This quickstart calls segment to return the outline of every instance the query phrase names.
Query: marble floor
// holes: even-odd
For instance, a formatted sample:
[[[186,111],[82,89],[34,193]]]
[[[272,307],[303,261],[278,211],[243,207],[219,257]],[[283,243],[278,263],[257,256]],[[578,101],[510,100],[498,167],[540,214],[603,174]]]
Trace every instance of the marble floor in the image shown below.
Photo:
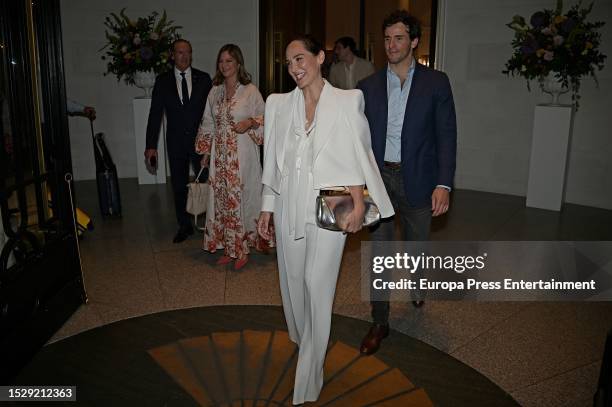
[[[281,305],[274,255],[253,255],[248,265],[239,273],[228,267],[214,265],[220,254],[211,255],[201,250],[201,233],[180,244],[170,242],[176,230],[169,185],[138,185],[135,179],[121,180],[123,215],[122,219],[102,219],[99,213],[95,181],[76,182],[77,204],[94,218],[95,230],[86,233],[80,245],[85,285],[89,299],[52,338],[53,342],[92,328],[132,317],[169,310],[216,305]],[[606,334],[612,327],[612,303],[558,302],[485,302],[427,301],[424,307],[417,309],[406,303],[393,303],[391,315],[392,328],[429,344],[480,372],[511,395],[522,406],[591,406],[599,373]],[[526,208],[522,197],[458,190],[454,193],[450,214],[433,222],[432,240],[612,240],[612,211],[567,204],[561,213]],[[368,236],[364,233],[350,237],[345,251],[334,307],[334,313],[369,321],[369,304],[361,300],[359,275],[360,241]]]

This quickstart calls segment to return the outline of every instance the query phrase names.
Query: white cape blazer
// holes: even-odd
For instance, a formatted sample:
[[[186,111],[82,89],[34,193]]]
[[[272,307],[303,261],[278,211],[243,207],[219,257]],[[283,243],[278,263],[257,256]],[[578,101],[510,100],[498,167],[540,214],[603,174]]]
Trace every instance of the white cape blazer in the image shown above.
[[[383,218],[392,216],[394,211],[383,182],[372,151],[369,126],[364,113],[364,99],[361,90],[343,90],[335,88],[326,82],[320,96],[313,142],[313,159],[312,166],[314,189],[321,189],[342,186],[366,185],[370,196],[376,204]],[[279,195],[284,168],[285,144],[287,137],[294,137],[292,116],[297,98],[301,98],[300,89],[296,87],[293,91],[285,94],[273,94],[267,97],[264,122],[264,160],[262,183]],[[263,194],[262,210],[273,212],[275,196]]]

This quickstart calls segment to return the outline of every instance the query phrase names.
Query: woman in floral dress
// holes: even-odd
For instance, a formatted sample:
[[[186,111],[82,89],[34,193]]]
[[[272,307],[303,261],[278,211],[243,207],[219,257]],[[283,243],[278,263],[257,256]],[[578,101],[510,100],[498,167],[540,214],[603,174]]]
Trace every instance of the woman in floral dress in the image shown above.
[[[220,266],[234,261],[234,269],[238,270],[246,265],[251,246],[260,249],[266,245],[258,235],[256,229],[261,203],[262,186],[261,181],[260,146],[263,142],[263,127],[264,101],[256,86],[251,83],[251,76],[245,69],[243,56],[239,47],[233,44],[227,44],[220,48],[217,59],[217,69],[196,140],[196,153],[203,155],[202,165],[209,168],[209,179],[210,191],[208,199],[203,245],[203,249],[212,252],[223,248],[224,254],[217,262]]]

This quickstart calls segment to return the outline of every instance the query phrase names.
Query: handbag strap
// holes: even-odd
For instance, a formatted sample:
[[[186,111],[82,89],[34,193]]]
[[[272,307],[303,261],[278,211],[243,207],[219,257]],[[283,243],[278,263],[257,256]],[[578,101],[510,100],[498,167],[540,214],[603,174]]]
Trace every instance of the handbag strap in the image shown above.
[[[205,168],[206,167],[201,167],[200,171],[199,172],[194,181],[195,183],[199,183],[199,179],[202,173]]]

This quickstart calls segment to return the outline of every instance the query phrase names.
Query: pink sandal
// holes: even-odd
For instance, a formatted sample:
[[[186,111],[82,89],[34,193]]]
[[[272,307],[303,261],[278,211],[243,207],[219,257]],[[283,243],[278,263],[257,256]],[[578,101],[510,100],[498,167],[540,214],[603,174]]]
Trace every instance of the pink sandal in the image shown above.
[[[225,256],[223,256],[217,260],[216,265],[224,265],[228,264],[233,260],[231,257],[227,256],[223,255]]]
[[[244,258],[236,260],[234,264],[234,270],[237,271],[243,268],[248,262],[248,256],[245,256]]]

